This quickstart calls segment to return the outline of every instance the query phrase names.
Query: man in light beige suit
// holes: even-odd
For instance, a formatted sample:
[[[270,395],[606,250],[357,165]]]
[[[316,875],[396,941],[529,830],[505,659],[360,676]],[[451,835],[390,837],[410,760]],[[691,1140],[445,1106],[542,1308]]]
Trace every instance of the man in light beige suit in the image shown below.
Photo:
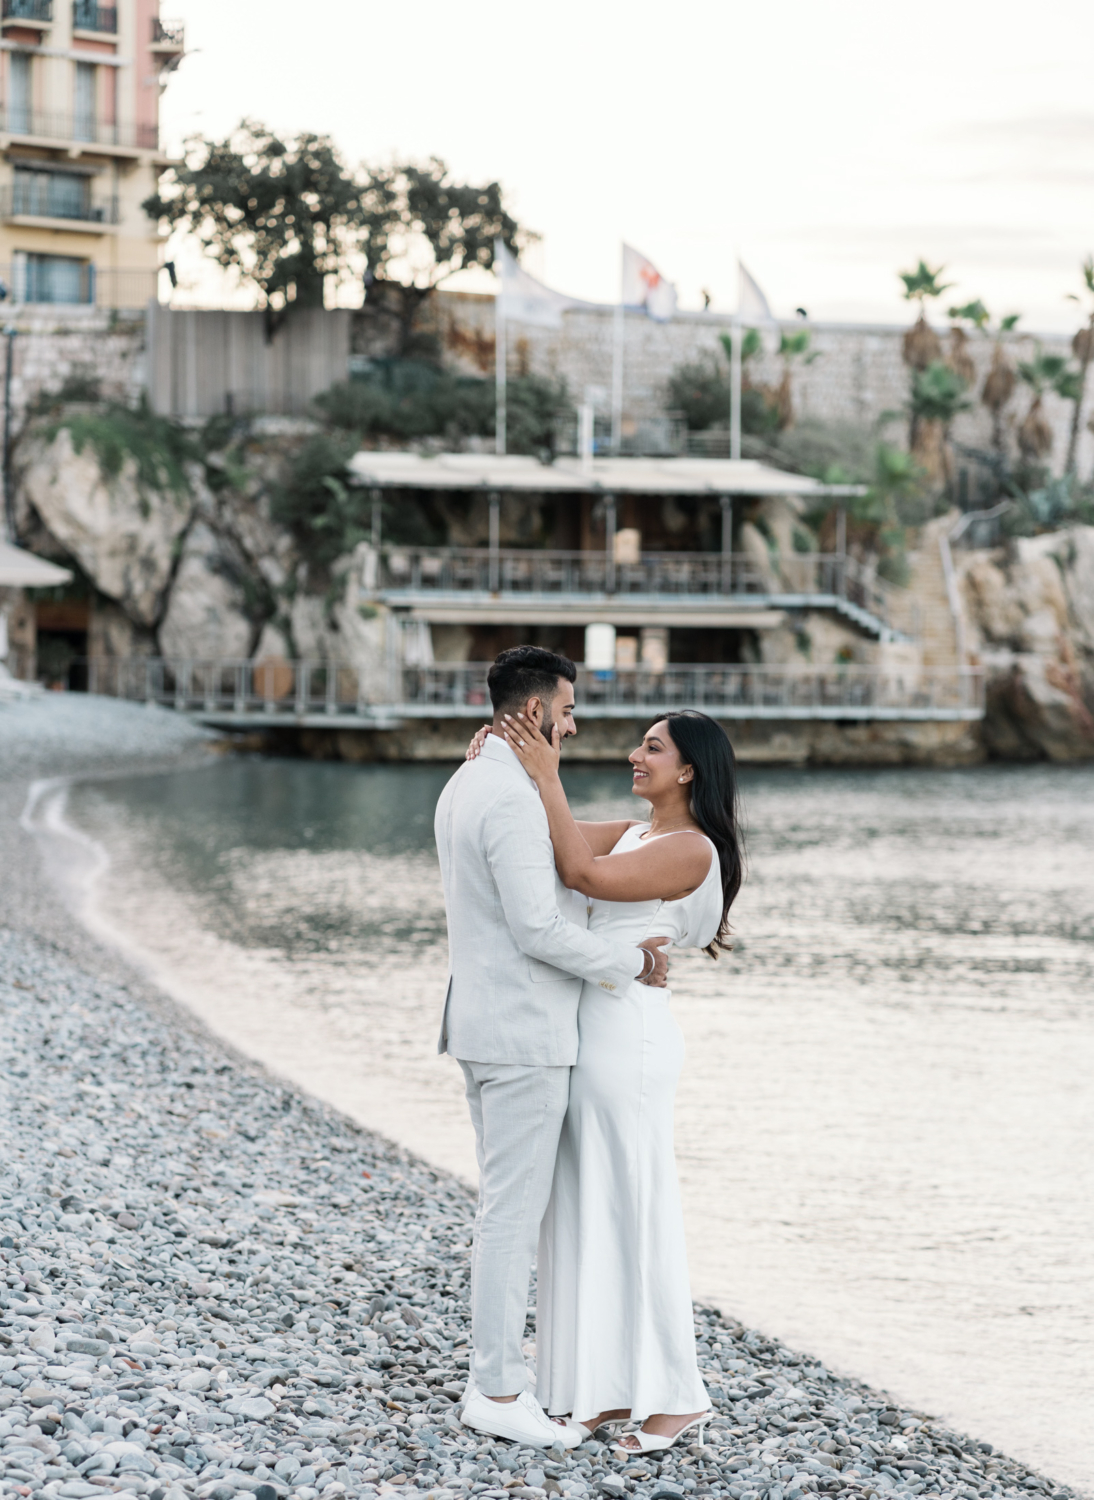
[[[522,1349],[530,1271],[547,1202],[578,1044],[577,1011],[583,979],[611,992],[637,978],[664,987],[668,966],[657,937],[635,948],[588,932],[586,898],[565,889],[557,877],[547,818],[534,783],[501,737],[503,715],[520,713],[549,739],[555,723],[564,737],[577,733],[573,720],[575,668],[568,659],[528,645],[500,654],[487,677],[495,720],[479,756],[459,767],[437,801],[435,831],[446,900],[450,969],[439,1048],[460,1060],[476,1138],[480,1185],[472,1258],[473,1361],[462,1417],[466,1425],[510,1440],[545,1447],[561,1440],[569,1447],[582,1440],[580,1429],[552,1422],[525,1387],[527,1376]]]

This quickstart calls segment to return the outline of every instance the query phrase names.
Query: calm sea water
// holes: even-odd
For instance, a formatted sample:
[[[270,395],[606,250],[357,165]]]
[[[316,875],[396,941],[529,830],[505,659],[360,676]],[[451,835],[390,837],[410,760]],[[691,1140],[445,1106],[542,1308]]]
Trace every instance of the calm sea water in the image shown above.
[[[1038,1465],[1058,1480],[1091,1486],[1094,1460],[1094,770],[1032,767],[953,772],[748,772],[745,783],[751,873],[735,914],[737,949],[726,959],[678,955],[671,988],[689,1052],[677,1110],[677,1142],[695,1294]],[[166,987],[240,1048],[428,1158],[474,1179],[472,1141],[455,1064],[434,1054],[446,960],[443,909],[432,839],[432,809],[449,769],[231,760],[196,771],[74,788],[65,815],[108,852],[85,904],[86,920],[136,955]],[[626,771],[575,769],[567,774],[571,800],[595,817],[633,809]]]

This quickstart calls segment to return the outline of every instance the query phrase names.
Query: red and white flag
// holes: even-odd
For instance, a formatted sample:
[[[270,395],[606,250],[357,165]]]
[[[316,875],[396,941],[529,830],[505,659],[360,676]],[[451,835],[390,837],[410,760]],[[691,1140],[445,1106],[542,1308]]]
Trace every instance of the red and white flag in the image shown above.
[[[622,249],[622,302],[625,307],[644,309],[651,318],[660,321],[670,320],[676,312],[677,296],[675,286],[666,280],[650,260],[632,247],[624,243]]]

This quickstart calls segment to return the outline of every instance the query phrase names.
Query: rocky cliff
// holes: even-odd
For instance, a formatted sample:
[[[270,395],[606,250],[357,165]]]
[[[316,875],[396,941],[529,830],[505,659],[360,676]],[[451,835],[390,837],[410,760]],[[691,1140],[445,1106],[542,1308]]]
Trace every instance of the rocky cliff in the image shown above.
[[[362,674],[367,690],[379,690],[377,675],[385,661],[383,612],[357,605],[369,548],[358,545],[316,567],[290,530],[273,519],[274,501],[288,464],[315,432],[311,425],[286,419],[260,419],[246,426],[186,438],[171,462],[147,459],[141,430],[114,431],[110,412],[67,409],[31,425],[19,444],[16,512],[20,539],[37,551],[75,566],[88,598],[88,655],[112,657],[162,655],[178,659],[299,657],[348,661]]]
[[[967,650],[987,668],[988,709],[983,728],[986,753],[1004,759],[1049,759],[1063,761],[1094,757],[1094,526],[1074,525],[1058,531],[1013,540],[998,549],[960,553],[955,558],[965,619]]]
[[[307,445],[318,440],[311,424],[268,418],[171,440],[176,449],[160,457],[164,434],[130,431],[114,442],[109,420],[77,411],[52,415],[30,427],[19,448],[17,516],[22,539],[36,550],[77,565],[94,599],[88,633],[88,654],[126,657],[159,654],[178,659],[297,657],[348,662],[359,671],[366,696],[384,698],[388,653],[386,612],[360,604],[362,579],[374,562],[357,524],[309,540],[301,525],[314,523],[311,495],[336,482],[308,463]],[[955,592],[947,592],[943,562],[952,516],[933,519],[913,539],[908,590],[902,592],[900,624],[919,635],[922,665],[953,665],[964,653],[987,668],[987,715],[980,729],[980,752],[987,758],[1068,760],[1094,757],[1094,527],[1076,525],[984,550],[957,550],[954,559]],[[847,623],[812,614],[765,640],[763,660],[797,663],[882,659],[883,647],[864,657],[862,641]],[[800,544],[798,511],[767,508],[763,532],[748,522],[739,543],[767,565],[773,548],[790,556]],[[293,506],[283,503],[288,474],[304,487]]]

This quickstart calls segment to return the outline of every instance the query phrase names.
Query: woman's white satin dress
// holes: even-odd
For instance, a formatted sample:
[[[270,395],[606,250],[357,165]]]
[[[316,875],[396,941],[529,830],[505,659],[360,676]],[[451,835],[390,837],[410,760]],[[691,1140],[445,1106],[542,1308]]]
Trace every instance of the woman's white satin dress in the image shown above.
[[[549,1413],[586,1418],[605,1410],[628,1407],[637,1421],[653,1413],[687,1413],[705,1410],[711,1404],[697,1367],[691,1297],[673,1140],[674,1097],[684,1054],[683,1036],[670,1010],[671,992],[634,983],[612,995],[586,981],[579,1003],[579,1056],[571,1075],[569,1105],[561,1136],[550,1202],[541,1231],[538,1261],[536,1395]],[[705,947],[715,937],[723,910],[718,855],[708,839],[712,860],[707,877],[691,895],[674,902],[593,903],[588,927],[636,943],[649,935],[667,934],[676,946]],[[635,849],[649,824],[629,828],[611,853]]]

